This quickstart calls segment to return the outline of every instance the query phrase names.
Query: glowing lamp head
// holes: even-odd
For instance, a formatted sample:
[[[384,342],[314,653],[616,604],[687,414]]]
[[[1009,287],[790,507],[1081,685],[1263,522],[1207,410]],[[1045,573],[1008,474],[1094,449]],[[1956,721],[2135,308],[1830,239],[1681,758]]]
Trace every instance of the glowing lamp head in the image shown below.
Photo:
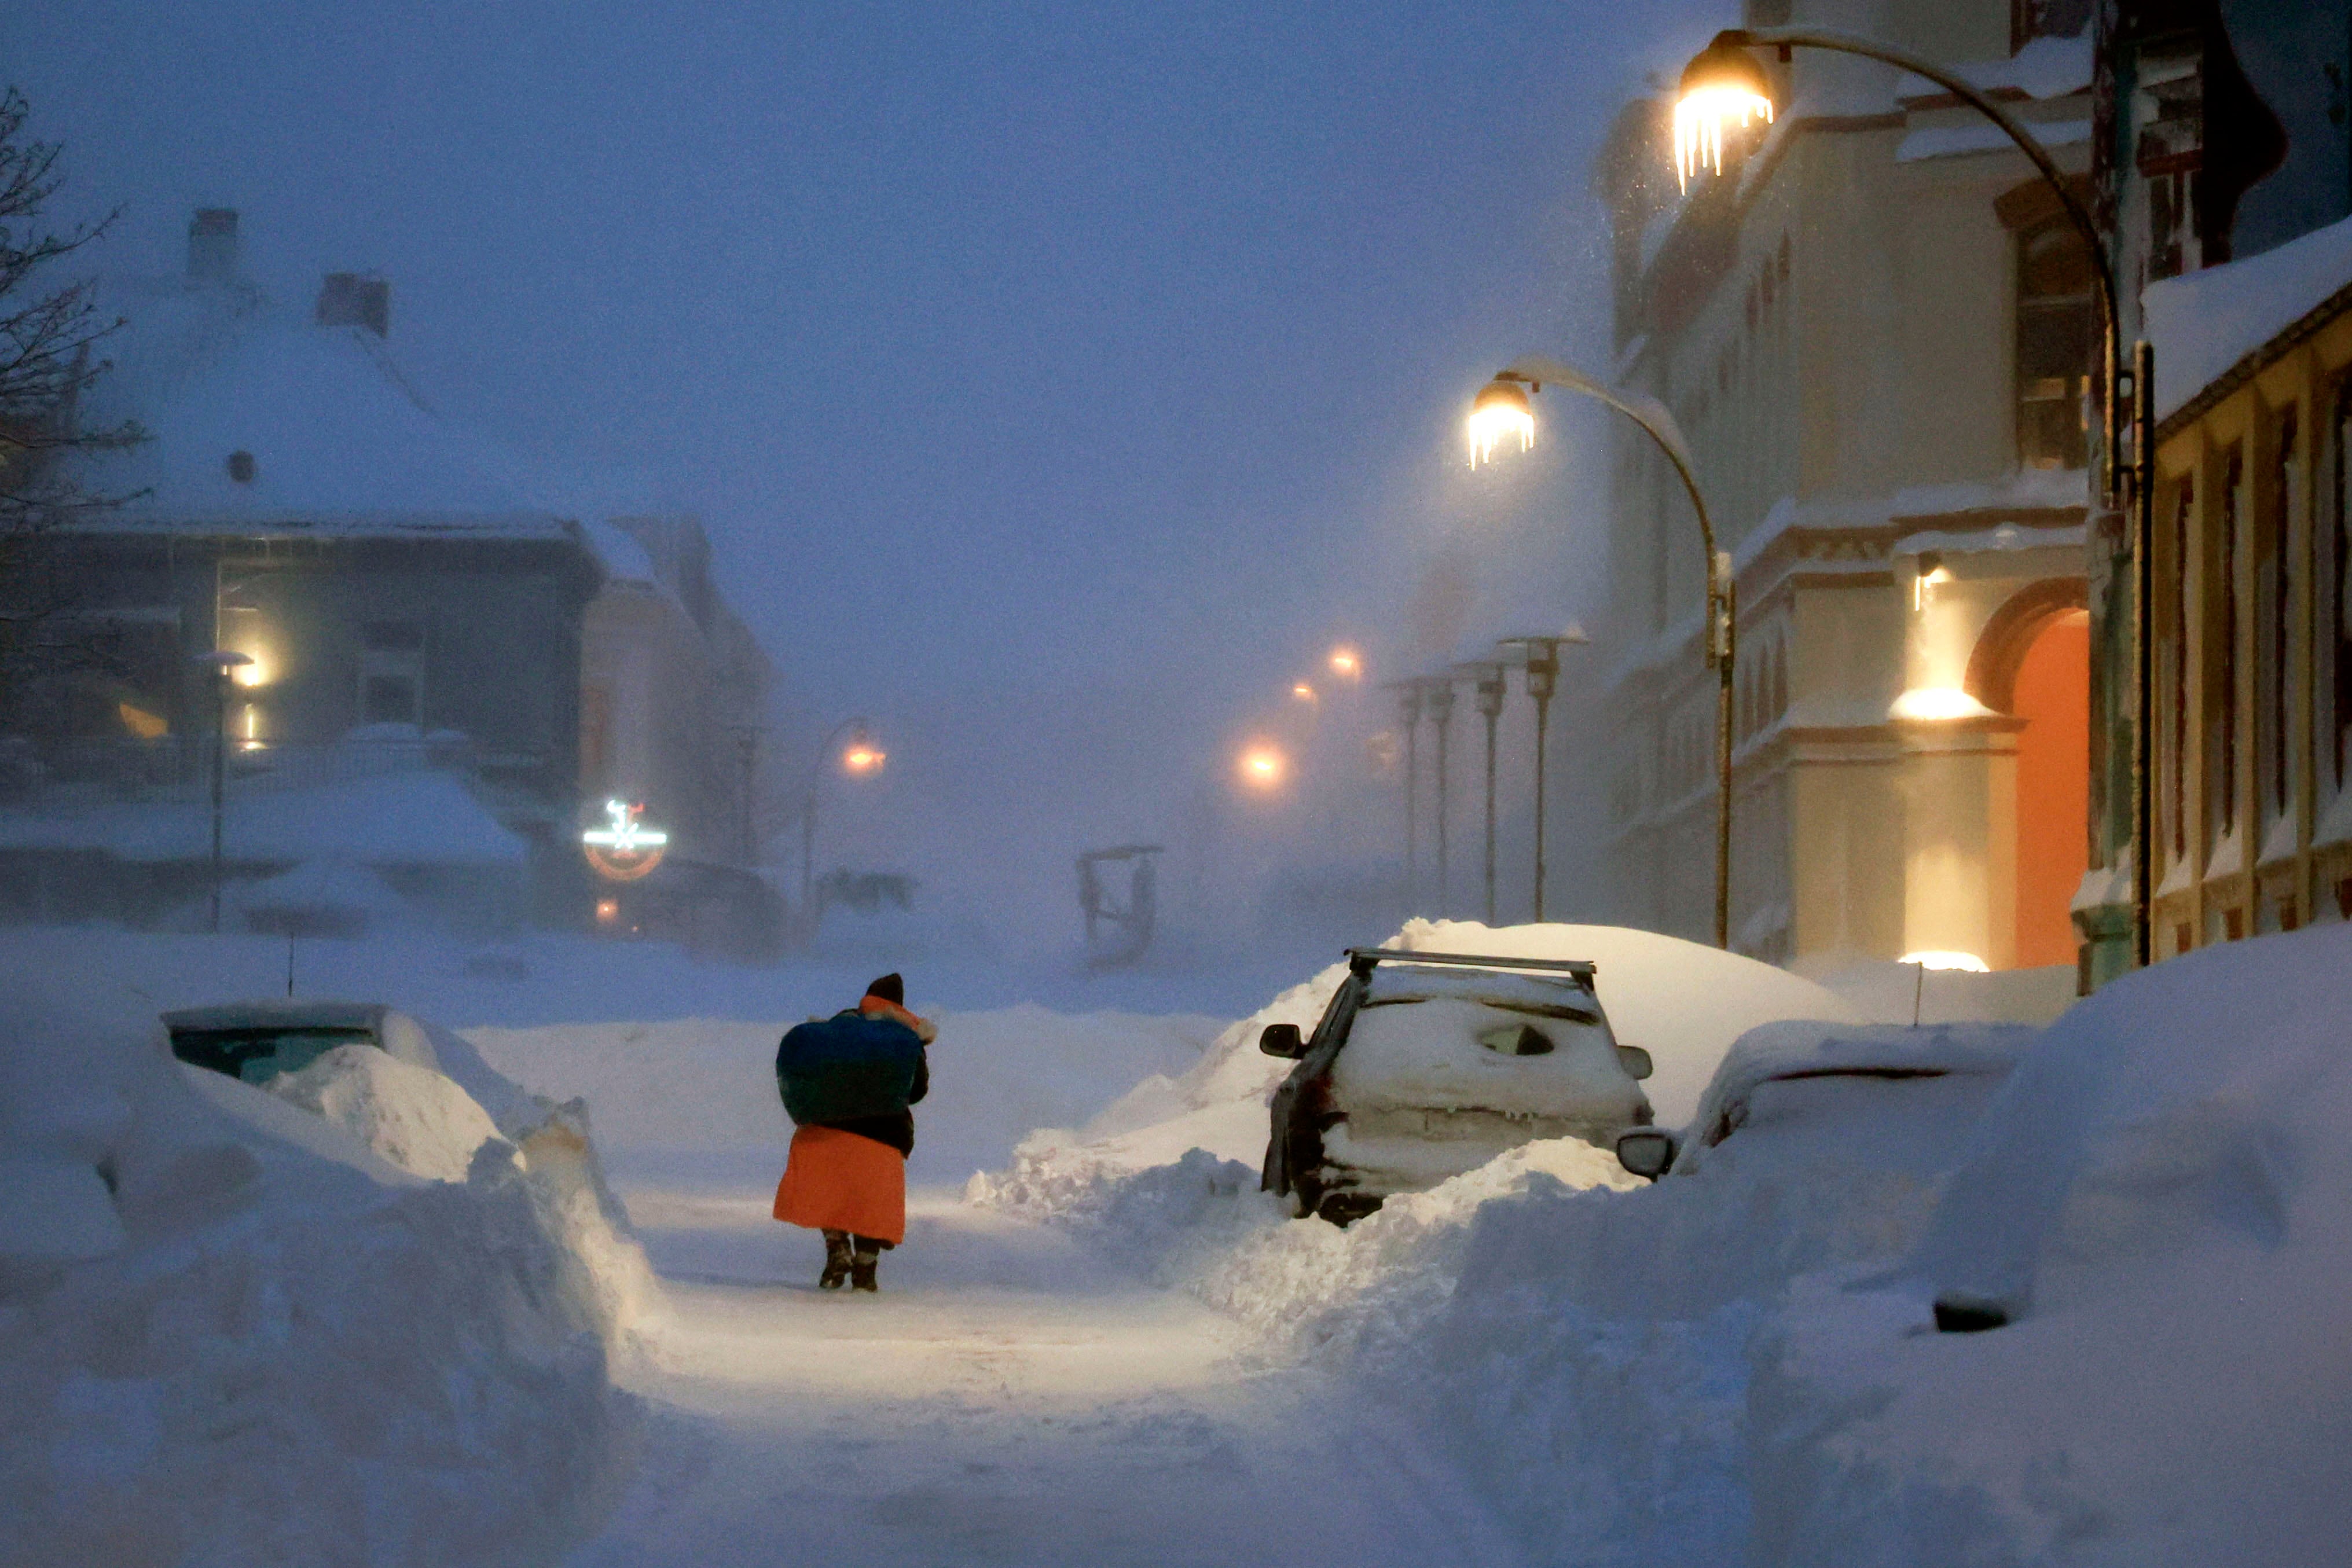
[[[842,755],[843,766],[851,773],[862,776],[878,772],[887,761],[887,753],[870,738],[861,737],[852,740]]]
[[[1521,452],[1531,448],[1534,431],[1532,408],[1525,385],[1515,378],[1499,375],[1478,393],[1466,424],[1473,468],[1491,460],[1496,447],[1516,435]]]
[[[1278,788],[1287,774],[1287,759],[1279,749],[1261,742],[1245,747],[1239,759],[1238,769],[1242,782],[1251,789],[1265,791]]]
[[[234,667],[229,674],[236,685],[249,688],[260,686],[268,683],[272,673],[265,662],[257,657],[249,657],[248,662]]]
[[[1916,966],[1924,970],[1988,973],[1990,967],[1981,957],[1966,952],[1943,950],[1924,950],[1907,953],[1897,959],[1898,963]]]
[[[1759,120],[1769,125],[1775,116],[1769,79],[1747,47],[1720,36],[1685,68],[1674,110],[1675,148],[1678,182],[1684,188],[1703,165],[1722,172],[1726,129],[1735,122],[1743,129]]]
[[[1361,679],[1362,669],[1360,658],[1352,648],[1342,647],[1333,650],[1328,658],[1328,667],[1334,675],[1343,680],[1353,681]]]
[[[1318,699],[1318,693],[1312,685],[1304,682],[1295,683],[1290,692],[1294,699],[1304,704],[1315,704]]]

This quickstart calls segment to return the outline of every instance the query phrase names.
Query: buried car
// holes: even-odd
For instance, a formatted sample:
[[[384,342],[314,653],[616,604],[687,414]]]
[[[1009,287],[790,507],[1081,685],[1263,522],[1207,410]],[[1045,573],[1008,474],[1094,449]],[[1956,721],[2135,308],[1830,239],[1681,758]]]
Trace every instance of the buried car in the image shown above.
[[[1786,1022],[1752,1029],[1734,1045],[1701,1097],[1691,1125],[1679,1133],[1651,1126],[1628,1127],[1614,1139],[1619,1161],[1630,1173],[1652,1178],[1694,1171],[1719,1157],[1713,1153],[1739,1134],[1738,1149],[1760,1141],[1805,1145],[1845,1166],[1897,1167],[1920,1175],[1938,1173],[1955,1162],[1975,1120],[2038,1030],[2029,1026],[2000,1024],[1903,1026]]]
[[[1576,1137],[1606,1148],[1622,1129],[1649,1124],[1653,1112],[1640,1084],[1652,1067],[1646,1051],[1616,1041],[1597,995],[1594,965],[1582,962],[1358,948],[1348,951],[1349,972],[1310,1036],[1290,1024],[1268,1025],[1260,1038],[1261,1051],[1298,1062],[1274,1095],[1262,1188],[1293,1197],[1298,1216],[1317,1215],[1342,1226],[1378,1208],[1388,1196],[1426,1188],[1477,1167],[1509,1148],[1543,1139]]]
[[[174,1010],[162,1015],[174,1057],[184,1062],[258,1085],[281,1073],[298,1072],[329,1051],[353,1043],[373,1046],[413,1065],[441,1072],[443,1066],[425,1030],[414,1020],[382,1005],[331,1001],[267,999]]]

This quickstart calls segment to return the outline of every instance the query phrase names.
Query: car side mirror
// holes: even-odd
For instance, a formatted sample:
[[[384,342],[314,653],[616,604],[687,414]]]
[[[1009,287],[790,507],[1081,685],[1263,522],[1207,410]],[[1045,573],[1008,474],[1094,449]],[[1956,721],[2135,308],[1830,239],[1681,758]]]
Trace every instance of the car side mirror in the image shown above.
[[[1653,1075],[1654,1065],[1650,1052],[1643,1047],[1620,1044],[1615,1047],[1619,1062],[1627,1075],[1638,1082],[1646,1080]]]
[[[1259,1049],[1265,1054],[1281,1059],[1297,1060],[1306,1055],[1306,1046],[1299,1026],[1290,1023],[1277,1023],[1266,1025],[1260,1035]]]
[[[1620,1134],[1616,1141],[1616,1154],[1622,1166],[1630,1173],[1655,1181],[1671,1167],[1677,1151],[1677,1142],[1672,1134],[1654,1128],[1635,1128]]]

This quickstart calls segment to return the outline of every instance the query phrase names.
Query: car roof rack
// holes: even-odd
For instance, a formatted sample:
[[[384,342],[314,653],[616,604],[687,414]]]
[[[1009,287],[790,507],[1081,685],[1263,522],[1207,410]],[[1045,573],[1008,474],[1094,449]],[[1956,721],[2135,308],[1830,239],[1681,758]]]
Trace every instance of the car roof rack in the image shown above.
[[[1382,948],[1350,947],[1344,953],[1352,970],[1361,974],[1381,963],[1407,963],[1428,966],[1563,973],[1590,983],[1597,972],[1597,964],[1590,960],[1562,960],[1413,951]]]

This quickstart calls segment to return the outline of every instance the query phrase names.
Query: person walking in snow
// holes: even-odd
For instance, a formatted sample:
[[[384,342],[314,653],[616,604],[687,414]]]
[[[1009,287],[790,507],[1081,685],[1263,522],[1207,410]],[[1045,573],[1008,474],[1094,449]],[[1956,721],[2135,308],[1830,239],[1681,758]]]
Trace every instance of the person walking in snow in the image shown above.
[[[794,1027],[782,1040],[775,1062],[779,1091],[795,1130],[772,1209],[776,1220],[822,1231],[827,1249],[819,1288],[876,1291],[879,1253],[903,1241],[905,1228],[905,1162],[913,1146],[912,1106],[928,1093],[928,1044],[937,1037],[936,1026],[906,1009],[902,977],[894,971],[872,982],[856,1008]]]

